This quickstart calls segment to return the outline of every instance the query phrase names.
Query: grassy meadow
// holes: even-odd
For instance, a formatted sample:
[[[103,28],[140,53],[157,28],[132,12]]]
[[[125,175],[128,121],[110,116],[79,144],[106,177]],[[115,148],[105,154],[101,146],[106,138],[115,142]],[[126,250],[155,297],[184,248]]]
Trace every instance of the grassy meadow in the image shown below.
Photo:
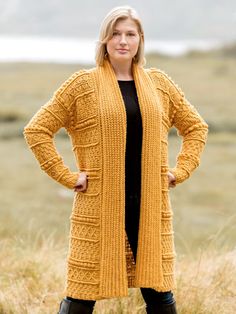
[[[22,135],[23,127],[40,106],[50,98],[53,92],[63,81],[80,68],[78,65],[14,63],[6,64],[1,63],[0,68],[1,73],[0,80],[0,151],[1,161],[0,184],[1,193],[0,204],[0,314],[17,314],[56,313],[63,294],[65,275],[65,263],[68,242],[69,220],[74,192],[67,190],[42,173],[31,152],[26,145]],[[183,90],[187,97],[209,124],[210,128],[208,142],[202,157],[200,168],[196,170],[190,179],[170,191],[174,216],[175,239],[177,255],[176,271],[177,275],[177,287],[175,294],[178,304],[179,314],[211,314],[215,313],[230,314],[236,313],[236,222],[235,205],[236,171],[235,165],[236,147],[235,101],[236,97],[236,58],[232,56],[225,57],[217,54],[193,54],[185,57],[175,58],[158,57],[150,55],[147,59],[147,66],[157,67],[166,72]],[[130,289],[128,298],[104,300],[96,303],[94,313],[145,313],[145,305],[139,289]],[[56,137],[56,146],[67,164],[75,171],[75,165],[69,140],[61,130]],[[170,166],[174,166],[176,156],[181,146],[181,140],[173,132],[169,139]]]

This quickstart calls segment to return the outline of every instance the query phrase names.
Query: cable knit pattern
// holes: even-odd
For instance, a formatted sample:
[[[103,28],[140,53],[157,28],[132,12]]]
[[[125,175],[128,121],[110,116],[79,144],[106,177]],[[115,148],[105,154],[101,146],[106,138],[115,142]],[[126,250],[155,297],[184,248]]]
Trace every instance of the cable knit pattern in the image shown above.
[[[178,129],[178,135],[183,137],[181,152],[178,154],[177,159],[176,167],[169,170],[175,175],[177,184],[182,182],[187,179],[195,168],[199,166],[200,160],[200,155],[206,142],[208,126],[193,106],[188,101],[184,96],[184,94],[178,86],[162,71],[155,69],[150,69],[150,73],[151,73],[158,92],[161,97],[167,99],[163,104],[164,113],[163,118],[166,118],[167,126],[167,132],[172,125]]]
[[[38,111],[25,128],[24,133],[26,140],[39,162],[42,169],[54,179],[69,188],[73,188],[81,171],[86,171],[88,179],[87,191],[75,193],[71,217],[70,238],[67,262],[67,277],[65,294],[74,298],[97,300],[110,297],[128,296],[128,287],[150,287],[160,291],[168,291],[175,287],[174,265],[175,253],[173,238],[172,213],[169,196],[167,171],[171,171],[176,177],[178,184],[185,180],[199,164],[200,156],[205,144],[207,135],[207,125],[193,106],[188,103],[182,92],[166,74],[156,69],[144,69],[133,64],[133,72],[143,123],[140,218],[137,255],[135,263],[125,230],[125,158],[126,136],[126,114],[123,100],[115,74],[109,62],[105,61],[104,66],[76,72],[56,91],[51,100]],[[71,172],[64,164],[63,160],[56,150],[52,137],[62,127],[66,128],[71,140],[77,164],[78,172]],[[170,169],[168,163],[168,131],[173,125],[184,140],[174,169]]]

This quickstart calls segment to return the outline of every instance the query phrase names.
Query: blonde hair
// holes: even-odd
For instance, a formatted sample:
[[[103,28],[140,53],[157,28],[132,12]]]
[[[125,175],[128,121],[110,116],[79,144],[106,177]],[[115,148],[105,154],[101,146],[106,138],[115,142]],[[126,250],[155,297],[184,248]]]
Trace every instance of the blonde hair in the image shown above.
[[[140,41],[138,50],[133,60],[133,62],[141,66],[145,64],[146,61],[144,55],[144,33],[142,24],[140,19],[136,11],[132,7],[128,6],[119,6],[121,7],[116,7],[111,10],[105,17],[101,25],[99,37],[99,41],[97,42],[95,59],[97,65],[103,65],[103,61],[107,56],[106,44],[112,37],[113,31],[115,26],[118,21],[127,19],[128,18],[132,19],[136,23],[140,37]]]

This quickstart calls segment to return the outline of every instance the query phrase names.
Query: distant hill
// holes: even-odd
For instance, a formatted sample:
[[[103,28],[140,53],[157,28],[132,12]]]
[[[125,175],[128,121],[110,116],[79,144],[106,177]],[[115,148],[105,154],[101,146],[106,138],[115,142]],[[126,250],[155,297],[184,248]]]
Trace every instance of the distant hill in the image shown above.
[[[112,7],[123,4],[122,2],[115,0],[102,0],[98,1],[90,0],[83,1],[79,0],[43,0],[39,1],[25,0],[9,0],[0,2],[0,34],[14,35],[19,34],[66,37],[90,37],[94,38],[98,35],[100,23],[105,15]],[[182,0],[178,1],[168,0],[148,0],[144,2],[143,0],[133,0],[125,2],[137,9],[144,23],[147,38],[164,39],[206,39],[229,40],[236,39],[236,0],[227,0],[223,1],[217,0]]]
[[[213,57],[236,58],[236,41],[228,44],[226,44],[219,48],[214,48],[208,51],[203,52],[205,51],[194,50],[190,51],[186,54],[188,57],[201,56],[211,56]]]
[[[233,43],[224,47],[223,48],[219,50],[219,52],[226,56],[232,57],[236,57],[236,42],[234,43]]]

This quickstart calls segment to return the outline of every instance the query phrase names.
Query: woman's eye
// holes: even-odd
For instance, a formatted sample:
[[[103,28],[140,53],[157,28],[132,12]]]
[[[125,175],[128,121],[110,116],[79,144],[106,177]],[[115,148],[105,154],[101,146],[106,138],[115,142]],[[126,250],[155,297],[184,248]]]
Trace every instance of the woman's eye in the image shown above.
[[[117,36],[118,34],[118,32],[113,32],[113,36]]]

